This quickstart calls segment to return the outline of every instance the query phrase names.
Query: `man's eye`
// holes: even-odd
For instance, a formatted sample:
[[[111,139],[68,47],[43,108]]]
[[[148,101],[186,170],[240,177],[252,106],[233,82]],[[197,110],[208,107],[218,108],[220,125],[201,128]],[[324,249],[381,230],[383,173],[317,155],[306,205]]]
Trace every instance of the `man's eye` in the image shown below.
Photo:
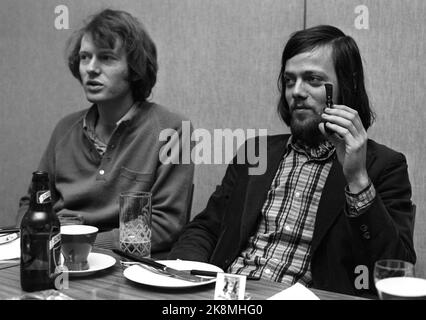
[[[107,61],[111,61],[115,59],[114,56],[108,55],[104,55],[100,57],[101,60],[109,62]]]
[[[290,86],[294,85],[295,82],[294,79],[292,79],[288,77],[284,77],[284,82],[286,87],[290,87]]]
[[[317,77],[313,76],[311,76],[307,78],[307,81],[312,85],[322,85],[323,81],[322,78]]]

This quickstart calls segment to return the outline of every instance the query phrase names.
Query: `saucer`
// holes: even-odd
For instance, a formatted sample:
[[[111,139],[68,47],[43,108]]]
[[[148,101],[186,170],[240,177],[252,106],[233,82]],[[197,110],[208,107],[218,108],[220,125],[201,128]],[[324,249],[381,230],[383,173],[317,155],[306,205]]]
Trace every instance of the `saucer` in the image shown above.
[[[74,271],[70,270],[66,271],[69,275],[70,276],[84,276],[92,274],[99,271],[104,270],[113,266],[116,262],[115,258],[111,256],[105,254],[97,253],[93,253],[93,252],[89,254],[88,259],[89,269],[85,270]],[[63,264],[63,258],[61,254],[61,261]]]

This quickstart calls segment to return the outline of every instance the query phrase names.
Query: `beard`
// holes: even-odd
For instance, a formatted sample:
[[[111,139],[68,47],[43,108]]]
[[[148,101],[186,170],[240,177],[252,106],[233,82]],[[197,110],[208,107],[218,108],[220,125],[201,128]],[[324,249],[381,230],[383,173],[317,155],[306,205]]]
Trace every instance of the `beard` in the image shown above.
[[[314,148],[318,147],[321,143],[325,141],[325,138],[317,126],[322,122],[321,116],[312,110],[309,114],[295,114],[294,110],[291,113],[290,129],[293,136],[294,140],[310,148]]]

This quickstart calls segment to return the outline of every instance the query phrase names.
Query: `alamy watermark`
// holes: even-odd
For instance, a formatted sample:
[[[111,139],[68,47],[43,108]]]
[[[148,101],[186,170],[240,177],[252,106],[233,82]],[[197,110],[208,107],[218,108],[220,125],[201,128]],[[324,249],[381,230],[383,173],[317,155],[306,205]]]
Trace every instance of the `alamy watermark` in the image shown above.
[[[357,290],[368,290],[369,288],[369,270],[367,266],[363,265],[357,265],[354,271],[354,273],[358,275],[359,276],[356,276],[354,281],[354,285]]]
[[[367,6],[365,5],[359,5],[355,7],[354,12],[357,15],[354,21],[354,25],[356,29],[360,30],[365,29],[363,30],[368,30],[369,28],[369,10]]]
[[[62,265],[55,267],[55,274],[57,275],[54,281],[54,287],[56,290],[69,289],[69,271],[67,267],[63,265]]]
[[[235,158],[237,164],[242,164],[246,163],[250,166],[248,170],[248,175],[260,175],[265,173],[267,164],[267,129],[238,129],[232,130],[228,128],[222,129],[214,129],[212,133],[208,129],[198,128],[192,131],[190,121],[182,121],[182,125],[181,132],[170,128],[161,130],[158,140],[166,142],[161,148],[159,154],[159,160],[164,164],[228,164]]]

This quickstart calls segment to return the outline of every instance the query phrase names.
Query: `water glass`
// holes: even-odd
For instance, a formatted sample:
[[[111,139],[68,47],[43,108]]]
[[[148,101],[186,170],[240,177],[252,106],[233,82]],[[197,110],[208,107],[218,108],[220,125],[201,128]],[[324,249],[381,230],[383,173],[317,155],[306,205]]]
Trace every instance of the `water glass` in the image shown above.
[[[152,194],[149,192],[128,192],[120,194],[119,211],[120,222],[119,229],[119,244],[122,251],[142,257],[150,257],[151,253],[151,224],[152,220],[151,213],[152,213],[151,202]]]
[[[411,263],[406,261],[391,259],[383,259],[385,260],[380,260],[375,263],[374,272],[374,281],[380,299],[383,300],[426,299],[426,279],[416,278],[414,272],[414,265]]]

